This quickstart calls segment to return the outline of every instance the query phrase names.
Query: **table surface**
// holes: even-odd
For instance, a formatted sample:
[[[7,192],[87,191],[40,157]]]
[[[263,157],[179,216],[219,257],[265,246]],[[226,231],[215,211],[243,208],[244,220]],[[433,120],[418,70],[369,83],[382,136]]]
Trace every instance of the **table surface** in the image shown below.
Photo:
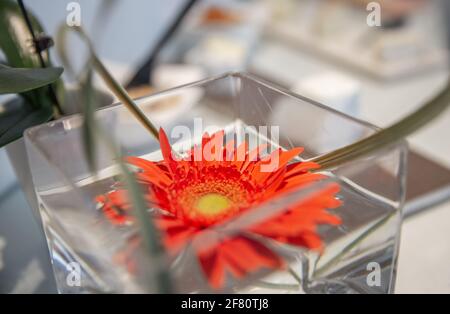
[[[300,74],[304,76],[325,71],[342,71],[361,82],[362,87],[360,112],[358,117],[380,126],[386,126],[416,108],[439,90],[445,82],[448,74],[447,69],[442,69],[406,79],[389,82],[378,81],[355,72],[350,71],[306,53],[289,48],[279,42],[267,39],[257,50],[250,67],[259,73],[289,87],[298,80]],[[0,292],[56,292],[44,237],[33,217],[7,157],[5,149],[0,149],[0,237]],[[450,201],[404,221],[402,230],[396,290],[397,293],[450,293],[450,246],[448,242],[450,230]],[[409,138],[412,148],[450,169],[450,143],[441,137],[450,132],[450,110],[432,124]],[[106,62],[117,77],[125,77],[130,74],[130,69],[122,64]]]

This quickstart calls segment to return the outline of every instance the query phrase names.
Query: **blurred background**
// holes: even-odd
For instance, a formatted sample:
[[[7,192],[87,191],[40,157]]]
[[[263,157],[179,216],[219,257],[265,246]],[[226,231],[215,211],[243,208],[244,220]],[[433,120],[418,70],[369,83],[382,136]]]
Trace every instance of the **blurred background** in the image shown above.
[[[47,35],[54,37],[59,26],[78,12],[81,25],[91,37],[99,55],[113,75],[136,97],[230,71],[246,71],[352,116],[382,127],[387,126],[417,108],[441,89],[448,78],[448,43],[450,39],[450,2],[446,0],[292,0],[175,0],[155,1],[133,0],[108,1],[94,0],[24,0],[27,6],[43,24]],[[409,138],[411,146],[407,199],[397,279],[397,292],[450,292],[450,247],[447,243],[450,235],[450,115],[448,111],[431,124]],[[1,148],[0,157],[0,292],[55,292],[44,239],[31,213],[5,149]],[[87,55],[84,44],[70,37],[68,52],[75,66],[81,67]],[[50,49],[55,65],[62,64],[54,49]],[[165,104],[161,110],[173,110],[175,104]],[[99,80],[96,87],[106,90]],[[8,97],[1,97],[0,104],[6,101]]]

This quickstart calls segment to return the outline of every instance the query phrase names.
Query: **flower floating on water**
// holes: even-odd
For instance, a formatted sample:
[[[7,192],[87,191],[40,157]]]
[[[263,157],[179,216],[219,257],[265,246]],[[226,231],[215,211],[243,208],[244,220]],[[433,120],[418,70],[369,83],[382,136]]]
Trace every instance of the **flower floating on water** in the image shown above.
[[[222,288],[228,273],[239,279],[264,268],[269,269],[282,268],[286,263],[266,243],[258,240],[262,237],[283,243],[311,249],[321,250],[323,243],[316,231],[318,224],[340,225],[341,221],[339,217],[331,214],[326,210],[339,207],[341,203],[336,197],[339,187],[335,184],[328,184],[324,189],[301,201],[287,206],[284,210],[266,218],[238,233],[224,237],[220,235],[220,228],[213,228],[226,224],[254,207],[264,204],[282,195],[322,179],[326,176],[310,171],[319,168],[318,164],[311,162],[291,161],[304,150],[298,147],[288,151],[279,149],[264,157],[259,156],[265,147],[261,146],[249,151],[246,141],[236,147],[234,141],[230,141],[223,145],[224,137],[223,131],[203,136],[201,145],[194,146],[184,158],[174,158],[165,132],[161,128],[159,136],[163,160],[156,162],[129,156],[126,161],[140,170],[136,175],[139,181],[145,188],[146,198],[150,207],[160,208],[161,212],[155,218],[155,223],[162,233],[164,243],[169,251],[177,252],[192,240],[195,236],[207,231],[212,235],[207,237],[220,239],[210,245],[194,246],[201,266],[212,287]],[[97,197],[97,202],[101,203],[103,212],[112,223],[120,225],[132,223],[131,205],[127,200],[127,190],[119,189]],[[277,164],[268,171],[268,167],[275,159]]]

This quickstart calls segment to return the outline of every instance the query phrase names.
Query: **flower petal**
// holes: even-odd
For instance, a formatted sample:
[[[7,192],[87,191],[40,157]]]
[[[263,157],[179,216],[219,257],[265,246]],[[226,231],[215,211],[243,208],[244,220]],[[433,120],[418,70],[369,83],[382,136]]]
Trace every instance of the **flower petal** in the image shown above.
[[[204,248],[197,251],[200,263],[212,287],[216,289],[222,288],[224,284],[227,270],[236,278],[241,278],[264,268],[268,269],[281,268],[284,264],[280,257],[261,243],[257,241],[244,236],[239,236],[224,240],[220,244],[204,249]]]
[[[165,171],[158,167],[156,163],[141,158],[135,157],[127,157],[126,160],[129,164],[133,165],[143,170],[144,174],[137,177],[152,183],[156,183],[157,185],[161,185],[161,183],[167,186],[171,184],[172,180]]]
[[[169,170],[172,174],[172,175],[175,173],[176,167],[175,161],[173,160],[172,155],[172,150],[169,141],[165,132],[162,128],[160,128],[159,133],[159,138],[161,151],[165,162]]]

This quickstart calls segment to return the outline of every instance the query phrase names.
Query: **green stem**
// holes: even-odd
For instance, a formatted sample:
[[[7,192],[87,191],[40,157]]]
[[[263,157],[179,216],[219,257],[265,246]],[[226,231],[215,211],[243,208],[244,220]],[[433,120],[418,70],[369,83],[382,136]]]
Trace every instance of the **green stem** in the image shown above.
[[[273,283],[261,280],[257,280],[259,281],[256,281],[255,286],[263,288],[271,289],[284,290],[294,291],[295,292],[299,290],[300,286],[301,285],[295,284]]]
[[[47,66],[43,56],[42,57],[42,52],[37,45],[37,39],[29,16],[24,4],[22,0],[18,0],[19,8],[23,16],[29,32],[32,38],[37,57],[39,61],[42,68],[46,68]],[[61,106],[55,91],[51,82],[48,86],[48,92],[51,99],[55,107],[56,111],[57,117],[61,116],[63,113]]]
[[[91,62],[108,87],[123,104],[150,133],[159,141],[159,131],[140,109],[122,86],[121,84],[116,81],[97,56],[89,38],[85,33],[81,27],[71,27],[65,26],[60,29],[58,35],[58,43],[59,53],[64,63],[67,64],[66,71],[75,76],[73,69],[70,67],[64,47],[62,44],[65,38],[65,33],[70,30],[75,31],[86,43],[89,49],[91,57]]]
[[[443,91],[430,101],[411,114],[389,127],[373,134],[366,138],[326,154],[321,156],[316,157],[310,160],[321,165],[320,171],[338,166],[363,156],[365,156],[379,149],[390,145],[408,136],[437,117],[448,108],[450,101],[450,80]]]
[[[164,262],[165,258],[165,251],[161,244],[158,230],[149,218],[149,214],[147,210],[148,206],[143,196],[144,194],[141,187],[137,181],[133,173],[126,164],[122,161],[122,157],[118,149],[113,143],[113,142],[104,131],[104,130],[98,127],[97,130],[105,140],[105,143],[108,144],[110,150],[115,156],[118,161],[118,164],[123,174],[123,180],[127,189],[128,195],[133,205],[133,212],[140,226],[139,230],[143,240],[144,246],[148,255],[149,260],[154,263],[150,265],[153,269],[154,274],[156,278],[156,288],[158,293],[171,293],[172,292],[171,280],[168,268]],[[150,280],[154,278],[149,278]]]
[[[302,285],[302,280],[293,269],[289,266],[288,269],[288,271],[292,276],[299,284],[301,287]]]
[[[99,134],[114,156],[117,160],[122,173],[124,182],[127,188],[128,195],[133,206],[133,214],[135,215],[143,241],[145,251],[148,255],[149,259],[152,263],[150,272],[155,276],[146,281],[147,284],[152,284],[156,282],[157,291],[161,293],[168,293],[172,292],[171,280],[165,261],[165,252],[160,241],[159,233],[149,216],[147,203],[143,195],[144,194],[132,171],[128,167],[123,160],[119,149],[114,143],[107,132],[101,127],[96,124],[92,109],[93,103],[92,96],[92,86],[91,81],[92,71],[89,67],[83,82],[85,86],[83,89],[87,95],[86,99],[85,118],[89,127],[88,132],[88,137],[90,146],[95,147],[93,141],[96,134]],[[73,28],[87,43],[90,49],[92,66],[97,70],[107,85],[111,90],[127,107],[150,132],[158,139],[158,131],[139,109],[119,83],[114,80],[114,79],[97,57],[88,38],[80,28]],[[59,45],[61,58],[66,65],[67,72],[71,75],[76,76],[69,63],[64,50],[62,46]],[[91,161],[95,159],[91,149],[88,154]],[[59,37],[62,44],[65,33],[60,32]],[[66,31],[71,28],[65,28],[61,31]]]
[[[109,88],[116,96],[135,117],[158,141],[159,139],[159,134],[158,130],[139,108],[134,102],[126,91],[112,76],[95,54],[92,51],[92,60],[95,67]]]
[[[352,242],[343,249],[340,254],[333,258],[324,265],[318,269],[317,268],[315,276],[319,276],[325,272],[333,266],[338,262],[339,262],[343,255],[350,251],[369,236],[376,230],[386,223],[389,219],[393,217],[392,213],[383,218],[368,229],[362,233],[359,237]],[[320,258],[320,257],[319,258],[316,262],[316,265]]]

